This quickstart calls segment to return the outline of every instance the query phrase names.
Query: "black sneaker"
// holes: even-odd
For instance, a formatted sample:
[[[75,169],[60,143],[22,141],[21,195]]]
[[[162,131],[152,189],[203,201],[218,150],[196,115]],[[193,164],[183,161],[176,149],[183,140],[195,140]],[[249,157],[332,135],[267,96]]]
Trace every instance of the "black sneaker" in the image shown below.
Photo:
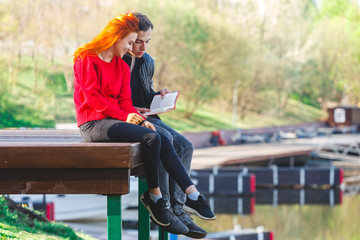
[[[173,213],[172,210],[167,207],[166,204],[165,200],[162,198],[160,199],[155,203],[150,199],[148,190],[147,191],[142,194],[141,193],[140,199],[142,203],[148,211],[154,222],[159,225],[165,227],[165,226],[169,226],[172,218]]]
[[[176,210],[174,208],[174,212],[177,217],[189,230],[188,232],[184,234],[186,236],[195,239],[201,239],[206,237],[207,236],[207,232],[203,229],[196,225],[192,220],[188,213],[184,212],[182,209]]]
[[[207,220],[215,220],[216,218],[209,206],[208,202],[207,201],[203,195],[201,194],[196,201],[192,200],[187,196],[186,199],[185,206],[184,204],[183,209],[191,214],[195,214],[200,218]]]
[[[177,235],[182,234],[186,234],[189,230],[176,216],[172,213],[173,216],[172,217],[169,225],[167,226],[161,226],[164,230],[170,233]],[[150,215],[150,219],[154,222],[156,223],[152,217]]]

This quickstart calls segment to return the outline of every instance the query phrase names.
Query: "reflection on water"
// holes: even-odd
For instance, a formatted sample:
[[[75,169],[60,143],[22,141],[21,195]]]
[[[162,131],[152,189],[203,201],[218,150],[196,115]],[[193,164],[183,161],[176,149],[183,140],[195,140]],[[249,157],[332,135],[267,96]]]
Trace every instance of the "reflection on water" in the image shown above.
[[[240,214],[242,215],[255,214],[255,206],[262,204],[272,205],[275,207],[282,204],[297,204],[301,205],[310,204],[316,204],[333,206],[342,203],[342,198],[343,192],[339,189],[287,189],[282,188],[278,189],[257,189],[254,196],[245,197],[233,195],[208,195],[206,196],[212,209],[217,213]]]
[[[276,240],[360,240],[360,195],[344,194],[338,189],[257,189],[256,195],[252,197],[224,196],[208,197],[210,204],[212,204],[217,216],[217,221],[204,221],[194,216],[194,221],[209,232],[216,232],[223,231],[240,227],[244,229],[255,228],[261,226],[273,232]],[[90,222],[88,223],[70,223],[69,225],[81,230],[99,239],[106,239],[106,222]],[[135,231],[125,232],[124,240],[137,239]],[[155,232],[153,236],[158,234]]]
[[[275,191],[272,189],[267,189],[261,193],[261,189],[257,189],[255,209],[253,215],[247,211],[239,212],[239,209],[245,209],[244,202],[250,202],[244,199],[240,200],[233,197],[223,197],[217,200],[214,197],[213,201],[215,210],[218,209],[217,220],[213,222],[202,221],[196,218],[194,222],[211,232],[221,231],[231,229],[240,225],[243,228],[254,228],[261,226],[273,232],[276,240],[360,240],[360,230],[359,226],[360,218],[360,195],[346,195],[341,198],[342,194],[340,190],[307,190],[279,189]],[[232,214],[228,210],[233,209]],[[237,206],[241,203],[242,207]],[[277,198],[273,196],[277,194]]]

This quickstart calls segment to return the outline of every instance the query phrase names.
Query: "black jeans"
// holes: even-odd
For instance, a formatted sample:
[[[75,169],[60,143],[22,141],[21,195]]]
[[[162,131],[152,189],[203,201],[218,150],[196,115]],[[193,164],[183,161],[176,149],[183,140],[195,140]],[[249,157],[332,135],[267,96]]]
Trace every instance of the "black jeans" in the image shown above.
[[[142,145],[142,160],[147,181],[149,188],[155,188],[159,187],[159,166],[160,158],[164,167],[171,177],[176,181],[183,191],[188,187],[193,184],[186,171],[169,138],[159,132],[154,131],[150,129],[141,126],[128,123],[114,119],[105,119],[101,120],[96,120],[85,123],[80,126],[80,131],[84,140],[90,142],[140,142]]]

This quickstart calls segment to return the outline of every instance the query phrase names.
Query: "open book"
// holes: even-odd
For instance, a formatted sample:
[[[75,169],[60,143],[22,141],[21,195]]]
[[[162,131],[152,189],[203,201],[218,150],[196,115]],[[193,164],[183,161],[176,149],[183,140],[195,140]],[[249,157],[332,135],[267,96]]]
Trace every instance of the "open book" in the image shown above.
[[[144,115],[152,115],[164,113],[168,112],[174,109],[175,109],[175,107],[178,95],[178,92],[173,92],[165,94],[164,98],[162,99],[160,94],[154,96],[154,97],[150,106],[150,110],[152,111],[144,113]]]

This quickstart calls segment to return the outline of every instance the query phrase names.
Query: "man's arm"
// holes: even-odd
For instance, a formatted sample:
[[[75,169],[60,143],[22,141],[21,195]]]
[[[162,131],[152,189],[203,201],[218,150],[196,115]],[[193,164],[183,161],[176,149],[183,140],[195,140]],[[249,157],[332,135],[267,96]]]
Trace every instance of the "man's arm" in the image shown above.
[[[145,119],[147,116],[143,114],[147,112],[148,112],[152,111],[151,110],[147,108],[135,107],[135,108]],[[162,99],[165,97],[165,94],[170,93],[171,93],[171,91],[167,89],[163,89],[159,91],[158,94],[160,94]],[[153,97],[155,95],[154,93]]]
[[[147,118],[146,114],[145,116],[144,113],[148,112],[152,111],[151,110],[147,108],[135,107],[136,110],[145,118]]]

